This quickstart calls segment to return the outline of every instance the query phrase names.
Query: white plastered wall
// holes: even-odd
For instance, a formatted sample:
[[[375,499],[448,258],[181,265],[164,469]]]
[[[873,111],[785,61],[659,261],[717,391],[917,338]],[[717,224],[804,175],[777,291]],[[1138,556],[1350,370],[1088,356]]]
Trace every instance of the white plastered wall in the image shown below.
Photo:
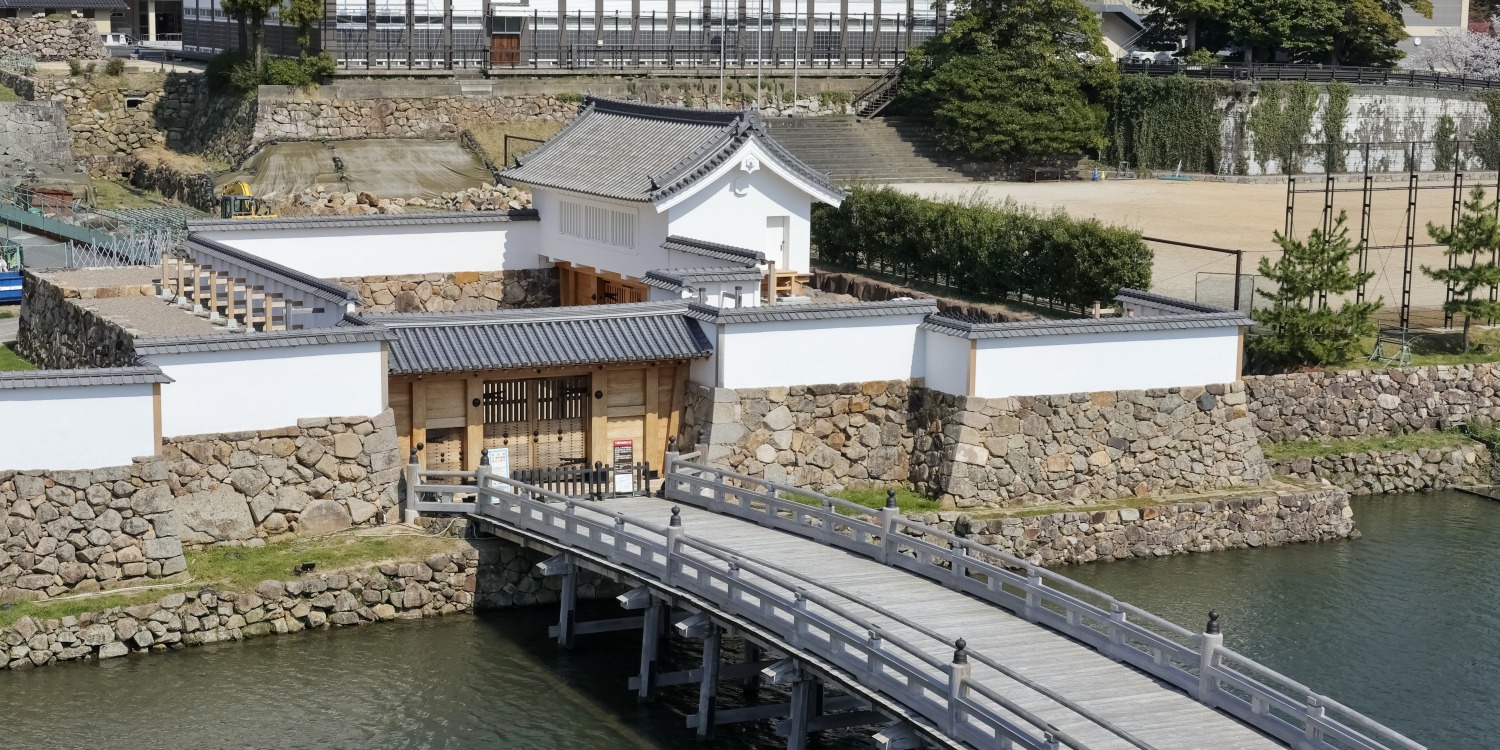
[[[434,273],[483,272],[540,268],[540,222],[527,220],[486,223],[437,224],[304,229],[269,229],[199,232],[201,236],[319,278],[344,278],[387,275],[392,276]]]
[[[710,359],[694,361],[692,376],[696,382],[728,388],[751,388],[910,379],[921,376],[925,357],[921,315],[897,315],[872,318],[844,318],[758,323],[724,323],[722,337],[716,336],[715,325],[702,324],[711,341],[717,338],[715,354]]]
[[[774,172],[758,147],[750,143],[684,198],[670,204],[667,210],[669,234],[718,243],[766,253],[767,259],[776,263],[778,269],[790,268],[800,273],[810,273],[810,218],[812,197],[799,187]],[[786,232],[790,258],[789,265],[772,250],[768,217],[783,217],[787,222]],[[741,167],[747,157],[756,157],[760,166],[754,172],[746,172]]]
[[[1232,382],[1239,378],[1240,340],[1238,327],[1228,326],[1220,328],[1177,330],[1154,330],[1098,334],[1083,334],[979,340],[976,358],[974,395],[985,398],[1193,386]]]
[[[924,372],[925,384],[928,388],[956,395],[967,395],[968,383],[968,370],[971,342],[965,338],[929,331],[923,331],[925,342]]]
[[[296,425],[298,419],[334,416],[373,416],[384,410],[386,373],[381,341],[293,346],[253,350],[237,350],[151,355],[148,360],[176,381],[163,387],[162,404],[163,433],[166,437],[279,428]]]
[[[0,389],[0,470],[67,470],[129,465],[134,457],[153,455],[156,449],[153,384],[70,386],[46,388]]]
[[[736,281],[734,282],[706,282],[690,286],[677,293],[652,287],[649,296],[650,301],[671,301],[685,299],[722,308],[761,307],[760,284],[753,281]],[[740,290],[736,293],[736,285]]]
[[[667,237],[667,217],[656,212],[652,205],[645,203],[607,200],[542,188],[533,188],[533,206],[539,211],[540,253],[552,259],[636,279],[643,277],[647,271],[672,267],[668,261],[668,252],[660,247]],[[559,205],[562,199],[628,213],[635,217],[635,231],[633,247],[624,247],[563,235],[560,226],[561,211]]]

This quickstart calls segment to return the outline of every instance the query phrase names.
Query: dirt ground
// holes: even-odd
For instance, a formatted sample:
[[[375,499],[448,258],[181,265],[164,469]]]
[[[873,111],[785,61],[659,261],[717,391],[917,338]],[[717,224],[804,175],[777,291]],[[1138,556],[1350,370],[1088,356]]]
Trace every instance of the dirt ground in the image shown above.
[[[287,142],[267,146],[245,162],[241,171],[220,176],[216,181],[221,185],[240,179],[249,181],[256,195],[286,194],[319,185],[356,192],[367,191],[384,198],[430,197],[440,193],[454,192],[492,182],[492,177],[478,157],[463,149],[455,140],[370,139],[328,142]],[[333,161],[335,156],[342,160],[349,183],[341,182]]]
[[[1031,183],[905,184],[892,187],[918,195],[959,200],[975,197],[996,201],[1010,199],[1045,210],[1061,209],[1074,216],[1089,216],[1136,229],[1148,236],[1244,251],[1244,273],[1253,274],[1261,258],[1280,252],[1271,235],[1286,225],[1286,185],[1152,180],[1128,181]],[[1228,306],[1233,294],[1234,257],[1152,243],[1155,254],[1152,289],[1156,292]],[[1405,182],[1374,183],[1371,246],[1405,244],[1407,193]],[[1416,248],[1412,303],[1414,326],[1440,325],[1444,288],[1427,279],[1418,268],[1422,265],[1446,265],[1441,248]],[[1383,318],[1395,316],[1401,300],[1403,249],[1372,249],[1368,264],[1378,275],[1367,285],[1367,295],[1384,298]],[[1430,242],[1425,227],[1429,221],[1445,226],[1451,221],[1452,179],[1423,183],[1419,194],[1415,238],[1418,245]],[[1293,235],[1304,237],[1310,230],[1321,226],[1323,210],[1322,180],[1315,178],[1298,187],[1318,190],[1317,194],[1298,194]],[[1358,242],[1361,199],[1358,180],[1337,185],[1355,190],[1335,196],[1334,211],[1348,210],[1351,239]],[[1242,296],[1248,296],[1246,282],[1242,281]]]

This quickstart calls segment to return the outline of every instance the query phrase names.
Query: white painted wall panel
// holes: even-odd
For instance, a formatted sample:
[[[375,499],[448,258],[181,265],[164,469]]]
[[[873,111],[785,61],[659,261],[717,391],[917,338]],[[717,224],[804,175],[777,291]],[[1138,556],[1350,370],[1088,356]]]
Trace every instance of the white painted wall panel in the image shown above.
[[[10,389],[0,391],[0,467],[6,470],[66,470],[128,465],[134,457],[152,455],[156,450],[152,384]]]
[[[747,147],[696,193],[669,209],[669,233],[763,252],[781,269],[792,268],[802,273],[810,273],[810,217],[812,198],[800,189],[770,170],[758,149]],[[785,262],[771,251],[767,225],[767,217],[788,217],[790,263]],[[738,168],[744,156],[759,155],[762,167],[748,174]]]
[[[386,377],[379,341],[346,344],[308,345],[257,350],[224,351],[150,356],[149,360],[177,382],[163,386],[162,406],[163,434],[168,437],[295,426],[297,419],[332,416],[373,416],[384,410],[384,384]]]
[[[540,253],[553,259],[591,268],[613,272],[631,278],[640,279],[650,270],[670,268],[667,251],[660,247],[667,235],[667,219],[648,204],[618,201],[592,200],[543,188],[533,190],[533,204],[540,214]],[[588,202],[614,210],[631,212],[636,216],[634,247],[628,248],[562,235],[560,223],[563,214],[558,204],[564,199],[575,202]]]
[[[1210,329],[1174,330],[980,340],[976,360],[976,396],[988,398],[1192,386],[1231,382],[1238,378],[1239,346],[1238,327]]]
[[[920,315],[888,317],[726,324],[723,344],[716,357],[722,359],[723,387],[738,388],[824,384],[906,379],[921,376],[925,357]],[[695,367],[692,376],[700,383],[714,382],[700,378],[701,368]]]
[[[540,268],[540,221],[470,224],[302,229],[204,232],[200,235],[265,259],[322,278],[341,278],[383,275],[408,275],[432,273],[474,272]]]
[[[955,395],[966,395],[967,387],[970,341],[964,338],[923,330],[925,338],[925,351],[923,373],[925,384],[928,388]]]

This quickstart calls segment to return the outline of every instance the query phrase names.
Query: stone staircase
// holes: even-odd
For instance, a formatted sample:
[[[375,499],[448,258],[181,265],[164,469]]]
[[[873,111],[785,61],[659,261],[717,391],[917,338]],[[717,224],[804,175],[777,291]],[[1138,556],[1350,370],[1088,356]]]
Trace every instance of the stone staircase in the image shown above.
[[[972,179],[958,169],[959,163],[942,155],[938,150],[934,138],[925,128],[905,118],[887,117],[864,120],[849,116],[801,118],[775,118],[767,120],[770,133],[791,152],[814,168],[827,173],[837,182],[892,183],[964,182]]]

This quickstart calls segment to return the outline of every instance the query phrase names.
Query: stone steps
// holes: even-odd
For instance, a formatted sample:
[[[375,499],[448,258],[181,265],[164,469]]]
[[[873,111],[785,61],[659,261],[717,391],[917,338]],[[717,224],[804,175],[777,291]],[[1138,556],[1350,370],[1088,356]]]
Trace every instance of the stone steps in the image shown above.
[[[789,150],[814,168],[827,173],[836,181],[897,182],[962,182],[972,179],[956,168],[957,162],[941,154],[933,137],[922,126],[904,118],[880,118],[861,120],[851,117],[823,117],[819,118],[773,119],[767,120],[771,134]]]

